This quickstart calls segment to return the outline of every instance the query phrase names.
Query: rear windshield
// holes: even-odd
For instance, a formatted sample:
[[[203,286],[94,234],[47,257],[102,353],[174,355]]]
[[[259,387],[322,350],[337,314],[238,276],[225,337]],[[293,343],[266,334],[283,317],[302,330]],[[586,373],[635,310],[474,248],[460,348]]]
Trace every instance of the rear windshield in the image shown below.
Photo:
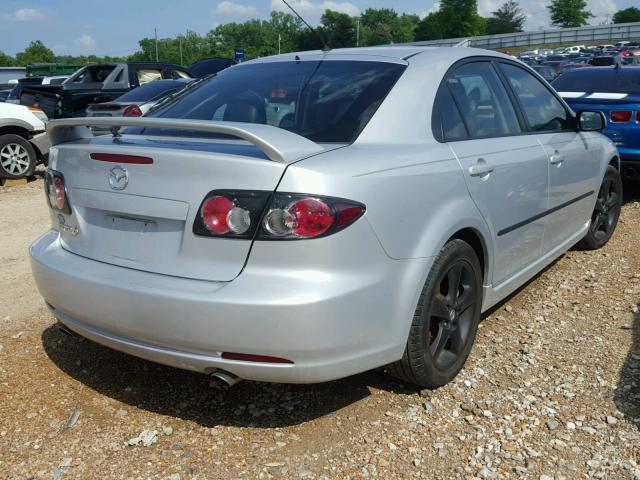
[[[564,92],[568,91],[579,92],[604,92],[619,93],[640,94],[640,67],[623,67],[619,69],[600,67],[597,68],[593,67],[569,71],[552,82],[553,87],[558,91]]]
[[[124,94],[117,98],[117,101],[130,102],[144,102],[158,99],[168,94],[181,89],[185,87],[188,83],[187,81],[158,80],[160,81],[154,81],[138,87]]]
[[[242,122],[265,124],[289,130],[318,143],[350,143],[359,135],[405,69],[404,65],[380,62],[331,60],[327,61],[299,61],[250,64],[229,68],[149,115],[155,117]],[[171,131],[146,128],[145,133],[185,135],[184,131]]]

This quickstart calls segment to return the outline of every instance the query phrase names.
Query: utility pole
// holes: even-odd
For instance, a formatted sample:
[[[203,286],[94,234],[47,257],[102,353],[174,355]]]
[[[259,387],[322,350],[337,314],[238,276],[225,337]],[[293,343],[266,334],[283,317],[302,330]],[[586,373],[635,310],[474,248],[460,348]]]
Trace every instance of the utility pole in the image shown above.
[[[360,28],[360,17],[357,17],[356,22],[356,46],[359,47]]]
[[[182,36],[178,36],[179,40],[180,60],[180,65],[183,66],[184,66],[183,61],[182,42]]]
[[[156,61],[157,62],[159,61],[158,44],[157,28],[154,28],[155,41],[155,45]]]
[[[282,53],[281,52],[281,35],[279,32],[278,39],[278,54]]]

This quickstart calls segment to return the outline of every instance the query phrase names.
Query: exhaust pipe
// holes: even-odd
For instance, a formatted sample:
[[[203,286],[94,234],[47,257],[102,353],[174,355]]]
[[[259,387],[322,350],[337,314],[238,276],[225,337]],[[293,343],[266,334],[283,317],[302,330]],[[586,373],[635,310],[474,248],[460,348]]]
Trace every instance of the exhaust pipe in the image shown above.
[[[222,370],[218,369],[211,373],[211,376],[223,383],[229,387],[231,387],[243,380],[235,375],[229,372]]]
[[[71,330],[65,325],[61,323],[58,323],[57,327],[60,332],[70,337],[77,338],[81,338],[81,337]]]

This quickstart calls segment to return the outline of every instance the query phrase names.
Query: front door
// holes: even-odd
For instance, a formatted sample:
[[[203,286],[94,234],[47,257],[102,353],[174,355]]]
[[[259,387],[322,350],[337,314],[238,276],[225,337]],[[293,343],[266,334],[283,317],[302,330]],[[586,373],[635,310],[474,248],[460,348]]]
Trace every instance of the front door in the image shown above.
[[[591,143],[590,134],[578,131],[571,113],[551,90],[524,68],[508,63],[501,63],[500,67],[504,73],[520,104],[529,128],[543,147],[548,160],[549,178],[549,208],[542,252],[548,252],[561,245],[584,227],[589,220],[594,198],[593,178],[597,178],[600,167],[599,156],[589,151],[594,147]]]

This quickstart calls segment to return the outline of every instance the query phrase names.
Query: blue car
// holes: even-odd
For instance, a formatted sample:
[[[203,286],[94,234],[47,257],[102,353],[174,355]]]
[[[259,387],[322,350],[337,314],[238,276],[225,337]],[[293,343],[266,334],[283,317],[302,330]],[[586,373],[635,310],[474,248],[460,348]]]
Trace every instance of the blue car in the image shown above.
[[[616,145],[620,154],[622,165],[622,173],[625,178],[640,181],[640,66],[620,66],[616,67],[588,67],[568,71],[553,81],[552,85],[560,94],[574,111],[585,110],[599,110],[606,116],[606,126],[602,132],[610,138]]]

